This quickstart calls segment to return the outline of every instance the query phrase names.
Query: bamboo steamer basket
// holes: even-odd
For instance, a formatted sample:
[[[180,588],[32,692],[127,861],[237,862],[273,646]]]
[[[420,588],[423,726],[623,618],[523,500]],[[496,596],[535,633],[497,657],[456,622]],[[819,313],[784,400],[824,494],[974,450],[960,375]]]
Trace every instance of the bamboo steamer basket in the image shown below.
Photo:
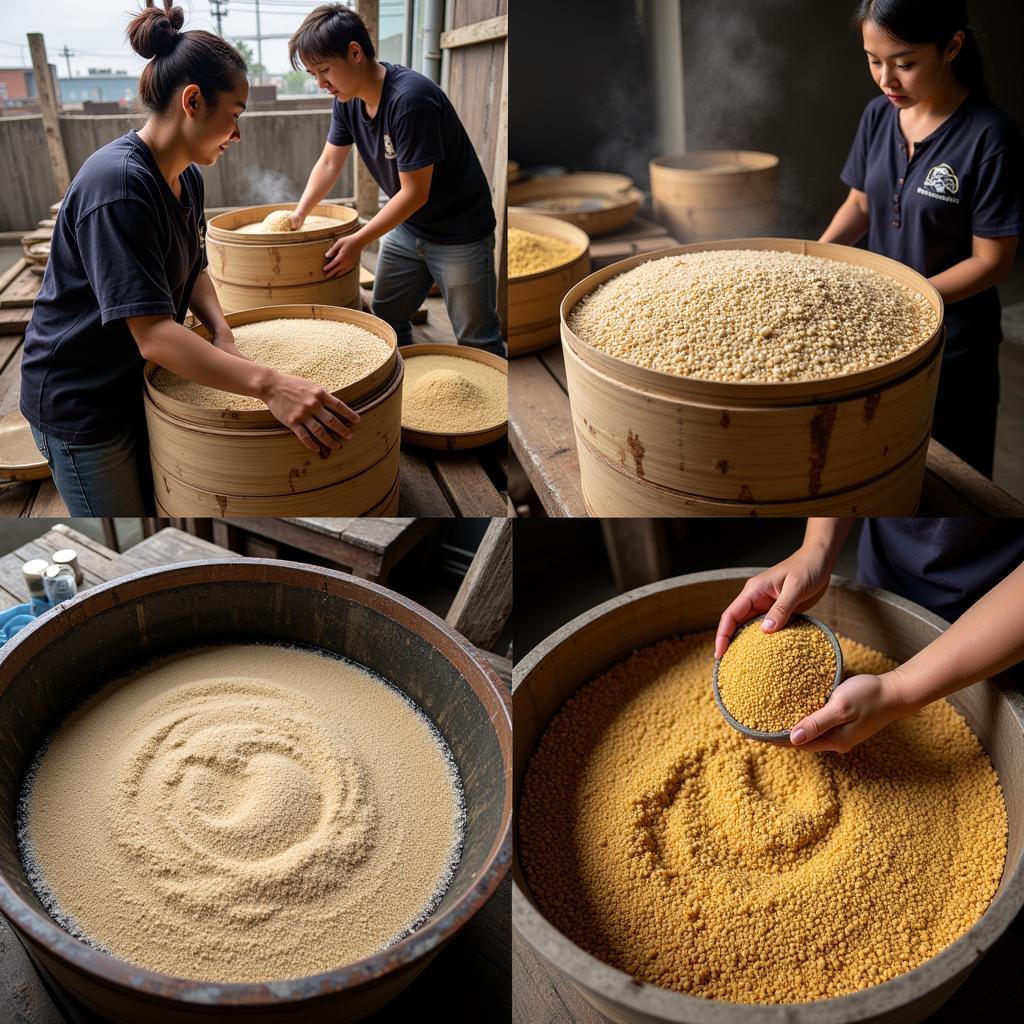
[[[589,237],[581,229],[555,218],[532,212],[510,209],[507,218],[509,226],[557,238],[579,247],[580,255],[568,263],[519,277],[509,276],[507,286],[508,318],[508,348],[510,357],[524,355],[558,342],[559,306],[567,291],[586,277],[590,270]]]
[[[324,458],[306,449],[268,410],[229,410],[191,406],[156,390],[150,381],[157,366],[148,362],[144,370],[145,404],[156,498],[166,516],[293,515],[319,514],[352,515],[388,514],[398,479],[403,369],[393,329],[373,315],[338,307],[289,305],[249,310],[226,315],[230,327],[276,319],[319,319],[354,324],[384,339],[392,349],[389,358],[372,374],[334,393],[361,416],[350,440]],[[207,339],[209,332],[200,325],[194,332]]]
[[[513,925],[535,951],[563,975],[601,1012],[621,1024],[911,1024],[927,1018],[950,996],[1021,910],[1024,894],[1024,700],[1011,681],[1001,678],[978,683],[947,698],[964,717],[991,757],[1003,789],[1009,825],[1007,856],[1001,882],[992,903],[974,926],[949,947],[915,969],[883,984],[838,998],[783,1006],[734,1004],[693,997],[641,982],[590,956],[551,925],[534,904],[516,852],[513,862]],[[579,616],[539,644],[515,667],[513,698],[514,822],[517,818],[522,783],[528,762],[549,722],[581,684],[641,647],[673,634],[714,628],[720,613],[758,569],[735,568],[687,575],[635,589]],[[813,613],[833,629],[904,662],[947,629],[947,623],[916,604],[888,592],[835,578]]]
[[[632,257],[592,274],[569,291],[561,306],[561,327],[568,388],[587,505],[594,515],[704,515],[913,514],[919,501],[944,339],[942,298],[922,276],[893,260],[847,246],[783,239],[741,239],[689,245]],[[571,331],[566,322],[577,302],[608,280],[649,260],[676,254],[724,249],[777,250],[819,256],[867,267],[894,278],[922,294],[935,311],[938,325],[932,335],[910,353],[870,369],[826,379],[786,383],[725,383],[686,378],[636,366],[596,350]]]
[[[436,450],[464,450],[484,446],[498,440],[507,435],[507,417],[501,423],[487,429],[452,433],[448,434],[414,429],[403,425],[401,432],[403,443]],[[506,360],[492,353],[461,345],[421,343],[402,347],[402,357],[405,362],[419,356],[435,354],[467,359],[491,367],[500,372],[507,378],[508,364]]]
[[[402,991],[494,895],[507,875],[511,854],[511,710],[504,686],[485,657],[447,623],[400,594],[342,572],[281,560],[247,558],[195,561],[140,571],[86,591],[28,625],[0,650],[0,870],[0,906],[20,938],[64,990],[103,1020],[126,1024],[208,1024],[227,1020],[280,1024],[343,1024],[368,1016]],[[447,741],[462,776],[466,809],[466,839],[452,882],[436,909],[413,933],[369,957],[314,974],[262,984],[210,984],[151,971],[92,948],[59,927],[38,901],[21,864],[16,837],[17,803],[25,773],[55,726],[100,686],[152,660],[192,647],[224,643],[286,643],[348,658],[381,675],[423,709]]]
[[[341,223],[336,227],[263,234],[241,234],[235,229],[262,220],[274,210],[294,210],[294,203],[248,207],[217,215],[210,220],[207,231],[207,252],[210,274],[225,312],[270,305],[314,303],[360,309],[359,266],[336,278],[323,277],[324,254],[332,242],[358,229],[358,214],[351,208],[335,204],[321,204],[310,211],[313,215],[337,218]]]
[[[631,180],[623,176],[597,173],[575,173],[559,176],[544,176],[509,186],[509,202],[511,208],[555,218],[577,226],[593,238],[621,229],[635,217],[644,199],[643,193],[632,186]],[[591,208],[557,210],[531,206],[535,201],[562,197],[576,197],[591,198],[598,202]]]
[[[727,238],[771,235],[775,229],[778,156],[766,153],[730,150],[709,150],[656,158],[649,165],[654,216],[678,242],[694,242]]]

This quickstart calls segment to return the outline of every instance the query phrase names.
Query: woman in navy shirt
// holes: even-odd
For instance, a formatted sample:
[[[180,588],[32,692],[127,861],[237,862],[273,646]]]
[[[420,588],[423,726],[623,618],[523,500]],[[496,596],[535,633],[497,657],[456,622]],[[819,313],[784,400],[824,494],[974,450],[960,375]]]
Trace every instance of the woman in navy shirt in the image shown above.
[[[152,58],[140,77],[139,95],[151,114],[145,125],[100,149],[85,162],[65,195],[57,218],[46,273],[26,331],[22,367],[21,408],[72,516],[151,515],[153,499],[143,407],[143,365],[147,358],[191,381],[259,399],[313,451],[336,449],[358,417],[335,397],[311,382],[259,366],[238,353],[206,268],[203,184],[197,164],[212,165],[239,135],[238,121],[249,92],[241,55],[222,39],[204,31],[180,32],[184,17],[180,7],[155,8],[151,2],[128,25],[129,42],[142,57]],[[181,325],[189,307],[210,330],[212,345]]]
[[[884,94],[868,103],[840,178],[851,189],[820,241],[854,244],[866,234],[868,249],[904,263],[929,278],[944,300],[946,339],[932,434],[944,445],[988,477],[992,473],[999,382],[1000,302],[995,287],[1009,274],[1024,220],[1020,134],[1009,117],[987,99],[983,65],[963,0],[862,0],[856,14],[872,76]]]

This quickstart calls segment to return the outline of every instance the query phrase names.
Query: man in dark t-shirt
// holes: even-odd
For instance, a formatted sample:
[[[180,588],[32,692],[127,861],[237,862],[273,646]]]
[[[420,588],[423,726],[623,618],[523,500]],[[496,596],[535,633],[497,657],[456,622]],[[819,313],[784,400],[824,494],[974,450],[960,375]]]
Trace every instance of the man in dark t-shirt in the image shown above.
[[[337,3],[320,6],[307,16],[288,44],[293,66],[304,66],[334,98],[329,135],[292,218],[296,228],[334,186],[354,145],[389,201],[356,233],[340,238],[327,250],[324,271],[331,278],[357,267],[363,247],[382,237],[375,278],[373,310],[396,330],[400,345],[412,342],[411,319],[435,280],[441,290],[458,342],[502,354],[505,349],[496,310],[496,282],[493,257],[495,221],[488,182],[468,136],[446,94],[428,78],[407,68],[377,61],[367,30],[356,13]]]

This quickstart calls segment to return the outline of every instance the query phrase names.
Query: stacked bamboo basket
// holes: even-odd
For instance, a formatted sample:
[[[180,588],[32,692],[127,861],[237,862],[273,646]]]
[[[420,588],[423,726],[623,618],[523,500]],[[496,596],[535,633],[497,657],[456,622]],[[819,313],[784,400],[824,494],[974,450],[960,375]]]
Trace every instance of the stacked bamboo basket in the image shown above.
[[[539,213],[562,220],[579,228],[592,238],[601,236],[623,228],[634,218],[643,202],[643,193],[633,186],[632,179],[624,175],[590,172],[542,176],[509,185],[509,207],[528,213]],[[548,208],[534,204],[550,201],[557,204],[558,200],[581,200],[578,207],[567,206],[563,208],[556,205]]]
[[[590,272],[589,237],[580,228],[556,218],[542,214],[510,209],[508,213],[508,226],[560,239],[579,249],[579,255],[569,262],[530,274],[508,279],[508,350],[510,356],[520,356],[558,342],[559,306],[567,291]]]
[[[775,230],[778,157],[768,153],[730,150],[708,150],[654,159],[649,166],[654,216],[678,242],[687,243],[742,237],[768,236]]]
[[[210,220],[207,231],[207,251],[210,273],[224,312],[281,304],[320,304],[360,309],[359,266],[336,278],[326,278],[323,271],[326,251],[334,241],[358,229],[358,215],[352,208],[334,204],[321,204],[311,211],[312,215],[332,218],[339,222],[336,226],[275,233],[241,233],[236,229],[261,221],[272,211],[294,209],[294,204],[270,204],[239,209],[217,215]]]
[[[569,291],[561,305],[561,330],[568,388],[579,455],[583,493],[589,511],[596,516],[913,515],[920,498],[943,345],[942,302],[934,288],[916,272],[883,256],[850,247],[789,239],[740,239],[677,247],[626,259],[594,273]],[[826,379],[787,383],[724,383],[681,377],[636,366],[594,349],[570,330],[566,321],[576,304],[606,281],[654,258],[715,249],[744,249],[790,251],[860,265],[896,279],[923,295],[936,313],[937,327],[930,337],[910,352],[875,368]]]
[[[392,348],[389,358],[374,373],[334,393],[361,417],[350,440],[324,458],[310,451],[267,410],[232,411],[189,405],[157,391],[150,381],[156,365],[148,362],[145,369],[145,407],[158,512],[166,516],[199,517],[238,515],[285,516],[289,515],[384,516],[397,514],[403,368],[394,331],[380,319],[358,311],[323,305],[292,305],[256,309],[227,315],[230,327],[276,319],[319,319],[354,324],[384,339]],[[196,327],[196,334],[208,338],[206,328]]]

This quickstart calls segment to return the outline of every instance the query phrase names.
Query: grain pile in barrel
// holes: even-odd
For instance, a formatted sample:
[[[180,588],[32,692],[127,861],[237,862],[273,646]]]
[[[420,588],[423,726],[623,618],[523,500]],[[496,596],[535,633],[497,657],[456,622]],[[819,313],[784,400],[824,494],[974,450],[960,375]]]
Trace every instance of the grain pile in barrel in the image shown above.
[[[286,210],[279,210],[270,212],[263,220],[243,225],[234,229],[237,233],[254,234],[292,232],[291,212]],[[298,231],[304,231],[327,228],[333,228],[343,225],[342,221],[335,218],[316,215],[311,215],[306,217]]]
[[[568,327],[596,349],[639,366],[680,376],[724,382],[750,381],[775,382],[821,379],[867,369],[906,354],[927,340],[937,327],[936,314],[923,295],[896,280],[868,268],[836,260],[781,251],[725,249],[676,255],[646,262],[611,279],[582,300],[569,315]]]
[[[431,433],[452,434],[484,430],[497,426],[507,420],[507,376],[495,368],[469,359],[439,354],[425,354],[406,360],[402,420],[403,427]]]
[[[526,771],[520,809],[520,857],[530,891],[542,913],[567,937],[597,958],[648,983],[706,998],[741,1003],[796,1003],[835,997],[884,982],[921,964],[955,941],[981,917],[999,885],[1006,853],[1007,817],[998,778],[980,743],[953,706],[943,700],[892,724],[844,756],[752,742],[727,725],[712,697],[713,633],[673,637],[637,651],[579,689],[549,724]],[[847,674],[880,673],[895,666],[891,658],[840,636]]]
[[[735,720],[753,730],[771,733],[783,732],[825,704],[836,676],[836,656],[830,640],[816,624],[805,619],[796,619],[774,633],[764,633],[758,619],[742,628],[732,640],[719,665],[717,679],[722,702]]]
[[[559,238],[510,226],[508,230],[508,272],[510,277],[519,277],[555,268],[576,259],[581,253],[580,247]]]
[[[237,348],[254,363],[309,380],[333,392],[364,378],[380,367],[390,356],[391,348],[382,338],[358,326],[331,320],[297,319],[274,319],[233,327],[233,336]],[[167,369],[160,368],[152,375],[151,384],[160,392],[190,405],[231,410],[264,409],[264,404],[255,398],[226,392],[185,380]]]

